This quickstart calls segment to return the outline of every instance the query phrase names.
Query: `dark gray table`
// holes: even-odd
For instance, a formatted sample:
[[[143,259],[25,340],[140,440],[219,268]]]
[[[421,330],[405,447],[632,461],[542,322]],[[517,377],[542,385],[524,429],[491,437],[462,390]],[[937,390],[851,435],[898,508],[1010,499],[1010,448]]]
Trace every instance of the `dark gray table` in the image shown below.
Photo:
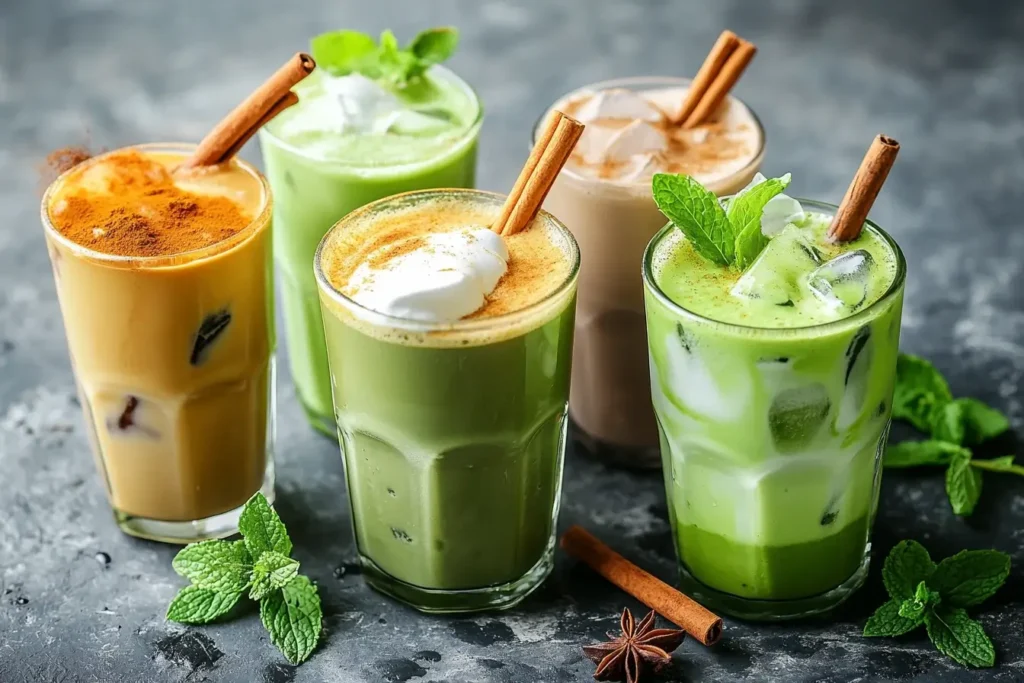
[[[480,186],[507,190],[525,156],[527,131],[543,107],[574,86],[613,76],[693,73],[719,31],[727,26],[756,41],[761,51],[737,92],[755,108],[769,132],[768,174],[793,173],[798,194],[838,201],[873,134],[883,131],[900,139],[904,149],[872,216],[900,240],[911,262],[904,320],[904,348],[935,359],[959,394],[978,396],[1005,410],[1021,431],[1024,364],[1024,191],[1024,6],[1013,2],[872,1],[843,3],[790,0],[769,3],[587,0],[517,3],[484,0],[307,2],[304,13],[271,0],[153,2],[0,0],[0,448],[0,682],[285,681],[589,681],[593,668],[578,648],[614,626],[618,609],[638,604],[563,557],[548,584],[515,611],[471,618],[426,618],[366,589],[350,562],[353,551],[338,447],[306,428],[285,372],[280,381],[278,424],[279,501],[305,571],[321,586],[326,628],[323,645],[305,666],[290,668],[267,640],[255,614],[227,624],[189,630],[163,621],[165,606],[183,582],[169,568],[175,548],[131,539],[116,531],[87,449],[38,217],[37,164],[49,149],[75,142],[110,148],[141,141],[195,139],[312,34],[344,26],[376,31],[389,26],[405,39],[424,26],[453,22],[465,37],[453,67],[478,88],[488,108],[480,155]],[[883,597],[876,567],[867,586],[833,622],[767,626],[728,622],[724,641],[713,651],[687,640],[665,681],[1024,681],[1024,614],[1021,569],[979,617],[1000,651],[998,668],[971,675],[935,652],[922,634],[889,642],[861,638],[862,622]],[[950,514],[938,473],[887,474],[874,540],[884,553],[900,538],[919,538],[938,558],[965,547],[998,547],[1024,562],[1024,482],[987,475],[984,498],[973,518],[964,522]],[[660,477],[614,471],[571,453],[566,470],[561,523],[582,522],[644,566],[671,581],[675,570]]]

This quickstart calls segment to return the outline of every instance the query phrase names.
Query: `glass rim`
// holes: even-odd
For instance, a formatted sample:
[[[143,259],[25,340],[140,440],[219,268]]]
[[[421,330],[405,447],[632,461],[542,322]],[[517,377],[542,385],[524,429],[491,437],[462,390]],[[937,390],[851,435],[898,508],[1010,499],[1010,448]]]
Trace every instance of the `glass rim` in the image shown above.
[[[75,253],[96,261],[119,264],[139,264],[154,267],[179,264],[183,259],[194,260],[223,253],[225,246],[243,243],[262,227],[269,224],[272,207],[272,194],[268,181],[254,165],[236,156],[231,159],[247,173],[259,182],[261,191],[261,203],[258,211],[243,229],[212,244],[194,249],[167,254],[144,256],[113,254],[96,250],[76,242],[62,234],[52,223],[49,210],[52,196],[71,174],[115,154],[129,150],[140,150],[146,152],[171,152],[192,153],[199,144],[180,142],[151,142],[124,146],[92,157],[60,174],[46,189],[41,202],[41,215],[43,227],[48,236]]]
[[[662,85],[689,86],[693,79],[688,77],[668,76],[633,76],[604,80],[581,86],[560,96],[549,106],[542,111],[531,128],[530,139],[530,149],[536,144],[537,134],[548,113],[560,102],[575,94],[588,90],[603,90],[618,87],[644,85]],[[764,127],[755,110],[740,98],[730,93],[726,97],[743,105],[750,114],[759,133],[759,145],[749,162],[719,182],[724,182],[759,168],[767,146],[767,135]],[[576,180],[614,185],[624,187],[636,187],[649,185],[650,179],[628,182],[622,182],[614,179],[594,177],[581,174],[566,166],[559,172]]]
[[[358,170],[363,172],[376,171],[392,173],[429,165],[445,158],[461,148],[479,134],[484,114],[484,107],[482,99],[476,89],[468,82],[452,70],[440,64],[433,64],[428,71],[439,71],[453,82],[458,84],[471,98],[476,105],[476,116],[466,127],[461,135],[442,151],[423,160],[385,165],[365,165],[339,160],[325,159],[313,156],[301,148],[287,141],[272,131],[269,125],[261,127],[258,132],[259,137],[267,139],[277,146],[304,159],[338,168]]]
[[[671,299],[657,283],[652,272],[654,253],[660,243],[676,228],[670,220],[652,239],[645,249],[642,264],[642,276],[645,289],[657,298],[660,303],[677,315],[687,320],[739,333],[757,332],[760,336],[779,337],[790,337],[801,336],[811,332],[825,332],[835,329],[845,329],[859,321],[872,316],[874,310],[890,303],[904,288],[907,269],[905,256],[895,239],[873,221],[866,219],[865,225],[879,234],[896,257],[896,274],[886,291],[876,300],[866,307],[845,318],[816,324],[782,328],[745,325],[718,320],[692,311]],[[795,198],[802,206],[826,209],[834,216],[839,207],[823,201]]]
[[[542,217],[559,232],[571,247],[569,272],[553,291],[542,298],[521,309],[492,317],[463,319],[444,323],[432,323],[385,314],[363,305],[339,291],[322,270],[322,253],[332,234],[341,229],[349,220],[357,220],[389,203],[405,200],[414,200],[421,196],[440,195],[458,195],[482,197],[504,201],[506,194],[470,188],[432,188],[401,193],[382,198],[358,208],[347,214],[332,226],[318,244],[314,257],[314,274],[320,291],[327,294],[334,302],[376,325],[392,327],[404,331],[419,333],[486,332],[526,318],[563,296],[577,285],[581,260],[579,246],[571,232],[564,224],[551,214],[541,208],[535,220]]]

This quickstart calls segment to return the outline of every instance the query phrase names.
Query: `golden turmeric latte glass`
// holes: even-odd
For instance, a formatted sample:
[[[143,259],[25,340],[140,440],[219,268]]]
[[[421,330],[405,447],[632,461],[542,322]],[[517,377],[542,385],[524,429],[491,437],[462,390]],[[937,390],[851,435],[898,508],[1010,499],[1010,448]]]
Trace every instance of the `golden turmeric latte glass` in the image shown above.
[[[256,170],[239,160],[184,173],[171,173],[195,148],[188,145],[153,144],[121,149],[86,161],[65,173],[48,188],[42,203],[42,217],[73,366],[92,447],[120,528],[127,533],[149,539],[182,543],[235,533],[241,507],[257,490],[273,498],[273,329],[270,242],[271,197],[266,182]]]

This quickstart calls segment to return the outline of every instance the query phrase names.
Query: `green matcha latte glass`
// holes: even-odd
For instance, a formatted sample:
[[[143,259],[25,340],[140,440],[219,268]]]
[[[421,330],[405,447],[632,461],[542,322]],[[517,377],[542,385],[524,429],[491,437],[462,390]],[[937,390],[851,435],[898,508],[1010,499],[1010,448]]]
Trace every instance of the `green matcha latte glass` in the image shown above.
[[[335,436],[330,380],[321,314],[312,265],[317,245],[328,229],[349,212],[375,200],[401,192],[438,187],[473,187],[475,179],[477,140],[482,118],[482,105],[472,89],[448,69],[435,65],[415,84],[392,92],[359,75],[336,77],[319,68],[294,88],[301,100],[259,131],[267,176],[274,194],[274,255],[278,270],[291,372],[299,399],[312,425],[326,435]]]
[[[837,207],[800,199],[806,213],[797,225],[789,225],[743,276],[763,279],[746,313],[736,312],[744,305],[706,284],[720,275],[698,257],[671,223],[650,242],[643,263],[654,407],[658,419],[669,514],[685,589],[713,608],[740,618],[771,620],[800,617],[831,610],[861,586],[867,574],[870,531],[877,508],[883,450],[888,434],[906,266],[902,253],[890,237],[869,221],[860,237],[848,245],[829,245],[821,239]],[[796,272],[851,266],[832,281],[837,298],[789,296],[786,287],[796,291]]]
[[[350,298],[336,265],[350,251],[353,261],[365,265],[375,260],[364,251],[368,244],[413,248],[431,230],[491,224],[500,214],[503,196],[471,190],[427,190],[384,199],[347,215],[323,238],[315,259],[333,387],[334,402],[357,548],[369,584],[425,612],[460,612],[512,606],[541,584],[551,570],[563,463],[579,251],[568,229],[543,211],[528,229],[506,240],[511,256],[509,269],[483,309],[470,317],[439,324],[385,315]],[[486,308],[517,287],[521,296],[493,315]],[[390,243],[377,226],[388,222],[396,243]],[[538,287],[520,279],[533,273]]]

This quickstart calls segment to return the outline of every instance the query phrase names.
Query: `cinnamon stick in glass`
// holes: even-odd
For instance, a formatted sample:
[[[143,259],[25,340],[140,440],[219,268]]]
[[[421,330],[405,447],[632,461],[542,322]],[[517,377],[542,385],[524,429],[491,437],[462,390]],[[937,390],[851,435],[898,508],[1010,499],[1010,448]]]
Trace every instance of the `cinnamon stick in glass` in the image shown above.
[[[713,116],[734,86],[738,81],[758,50],[753,43],[740,38],[737,46],[728,57],[711,83],[701,97],[693,111],[683,123],[684,128],[690,128],[706,122]]]
[[[684,123],[694,111],[732,53],[740,43],[739,37],[731,31],[724,29],[704,61],[691,83],[681,109],[673,116],[673,122],[679,124]]]
[[[833,219],[827,234],[828,238],[833,242],[852,241],[860,235],[869,212],[894,163],[900,147],[896,139],[883,135],[878,135],[871,144]]]
[[[492,227],[494,231],[503,236],[513,235],[526,227],[535,217],[560,171],[570,157],[573,149],[584,129],[583,124],[559,111],[553,111],[546,123],[517,180],[507,198],[498,219]]]
[[[192,156],[180,166],[184,169],[218,164],[230,159],[267,122],[286,108],[298,102],[298,98],[291,91],[292,87],[312,72],[316,63],[307,53],[297,53],[265,82],[231,112],[200,142]]]
[[[571,526],[561,538],[560,546],[571,555],[581,560],[610,582],[685,630],[698,641],[707,646],[713,645],[720,640],[723,628],[722,619],[681,592],[640,568],[613,550],[580,526]]]

